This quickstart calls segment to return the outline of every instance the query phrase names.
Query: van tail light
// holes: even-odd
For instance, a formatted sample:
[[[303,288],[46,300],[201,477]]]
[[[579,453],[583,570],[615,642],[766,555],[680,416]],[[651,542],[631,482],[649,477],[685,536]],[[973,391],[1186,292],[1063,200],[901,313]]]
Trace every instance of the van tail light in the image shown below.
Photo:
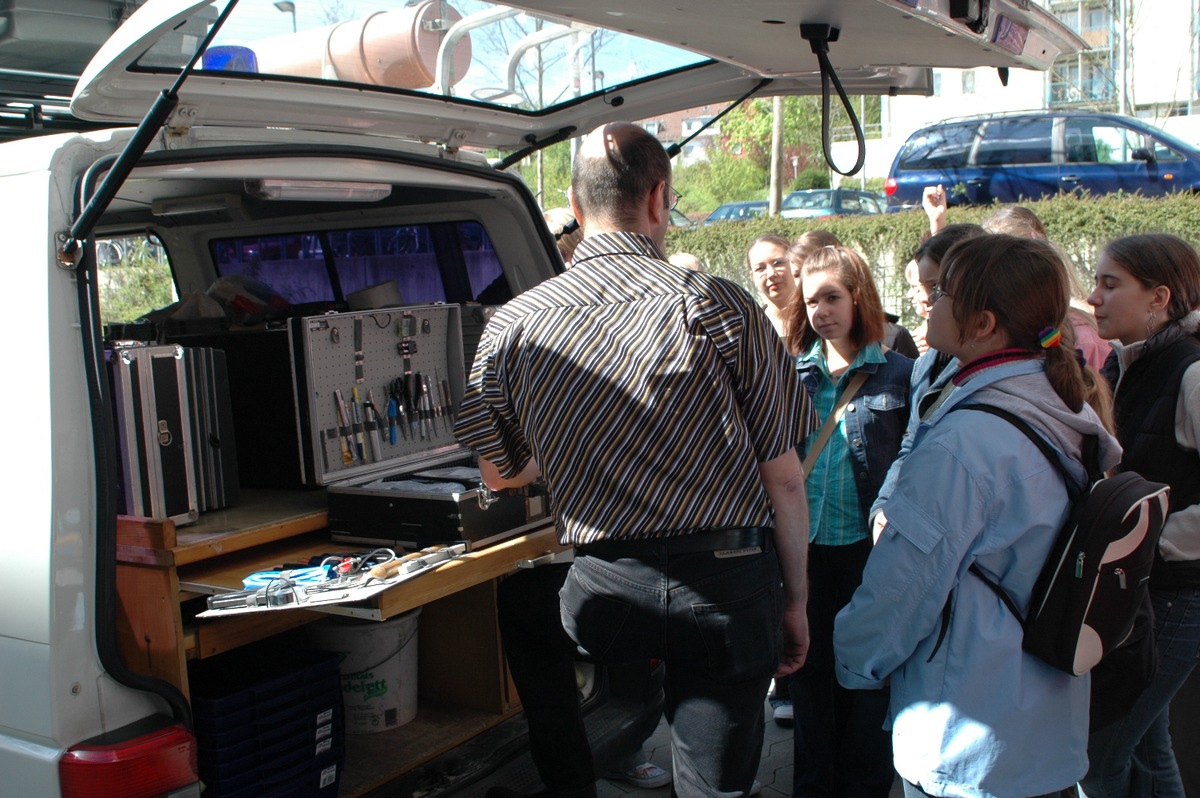
[[[82,743],[69,749],[59,762],[60,785],[63,798],[151,798],[165,795],[199,781],[196,739],[182,725],[174,725],[114,744]]]
[[[895,178],[890,177],[885,180],[884,188],[885,196],[890,197],[894,195],[897,189],[897,182]]]

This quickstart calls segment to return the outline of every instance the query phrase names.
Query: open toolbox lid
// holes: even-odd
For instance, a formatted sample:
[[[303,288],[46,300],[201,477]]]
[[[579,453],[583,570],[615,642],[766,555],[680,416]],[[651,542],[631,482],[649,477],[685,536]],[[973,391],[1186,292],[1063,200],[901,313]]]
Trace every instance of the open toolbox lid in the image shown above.
[[[310,453],[311,484],[325,486],[364,481],[372,476],[459,460],[468,452],[454,439],[453,424],[464,389],[465,378],[460,306],[453,304],[401,306],[297,318],[292,320],[304,401],[300,434],[305,438],[303,448]]]

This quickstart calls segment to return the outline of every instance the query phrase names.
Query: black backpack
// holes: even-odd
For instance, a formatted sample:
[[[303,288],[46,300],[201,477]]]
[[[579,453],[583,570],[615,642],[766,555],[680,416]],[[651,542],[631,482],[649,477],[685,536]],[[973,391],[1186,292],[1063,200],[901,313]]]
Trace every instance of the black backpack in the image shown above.
[[[1024,433],[1062,474],[1072,497],[1073,509],[1058,535],[1033,590],[1028,616],[1023,618],[1016,603],[1002,587],[973,563],[969,569],[992,589],[1024,627],[1023,648],[1059,670],[1078,676],[1087,672],[1129,638],[1136,617],[1148,600],[1148,582],[1168,508],[1168,487],[1127,471],[1106,478],[1096,465],[1094,437],[1085,448],[1090,471],[1086,491],[1074,490],[1074,480],[1063,466],[1056,451],[1020,417],[999,407],[976,404],[955,408],[986,412],[1007,420]]]

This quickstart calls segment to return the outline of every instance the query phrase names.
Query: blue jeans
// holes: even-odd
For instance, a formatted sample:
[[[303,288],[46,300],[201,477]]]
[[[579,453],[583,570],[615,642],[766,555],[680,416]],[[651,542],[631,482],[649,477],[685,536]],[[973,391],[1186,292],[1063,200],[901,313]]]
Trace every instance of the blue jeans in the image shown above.
[[[658,659],[665,661],[665,713],[672,732],[672,763],[675,793],[682,796],[733,796],[749,794],[760,761],[764,732],[764,698],[781,656],[782,586],[777,556],[770,546],[764,552],[720,559],[711,552],[604,559],[579,551],[560,595],[563,627],[583,652],[601,662]]]
[[[1126,798],[1148,796],[1156,798],[1184,798],[1184,792],[1169,735],[1169,703],[1196,666],[1200,651],[1200,589],[1156,590],[1151,586],[1151,598],[1155,615],[1156,644],[1159,656],[1158,669],[1151,682],[1125,718],[1091,735],[1088,748],[1090,771],[1080,783],[1088,798]]]

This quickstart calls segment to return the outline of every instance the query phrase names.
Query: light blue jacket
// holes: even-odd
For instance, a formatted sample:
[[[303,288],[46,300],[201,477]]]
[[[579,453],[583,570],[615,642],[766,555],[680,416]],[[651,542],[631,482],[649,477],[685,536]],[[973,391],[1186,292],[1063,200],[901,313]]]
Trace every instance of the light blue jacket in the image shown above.
[[[838,680],[848,688],[879,689],[890,679],[894,758],[899,775],[934,795],[975,798],[1010,798],[1045,794],[1074,784],[1086,771],[1090,676],[1072,677],[1023,652],[1021,626],[996,595],[967,568],[975,561],[1026,610],[1034,583],[1069,509],[1064,480],[1036,447],[1008,421],[982,412],[952,409],[967,403],[988,403],[1016,412],[1065,456],[1063,463],[1082,485],[1085,470],[1078,460],[1085,433],[1100,437],[1101,465],[1107,469],[1120,460],[1120,448],[1089,407],[1072,414],[1052,390],[1037,359],[992,367],[966,380],[918,429],[884,510],[888,523],[868,560],[861,586],[836,618],[834,638]],[[947,633],[932,659],[948,598],[952,609]]]
[[[896,483],[902,462],[907,456],[912,447],[912,442],[920,420],[920,408],[923,398],[930,392],[938,391],[957,374],[959,364],[953,358],[934,379],[932,373],[938,351],[930,348],[915,360],[910,378],[908,423],[897,454],[876,494],[868,513],[868,519],[873,519],[891,495]]]

